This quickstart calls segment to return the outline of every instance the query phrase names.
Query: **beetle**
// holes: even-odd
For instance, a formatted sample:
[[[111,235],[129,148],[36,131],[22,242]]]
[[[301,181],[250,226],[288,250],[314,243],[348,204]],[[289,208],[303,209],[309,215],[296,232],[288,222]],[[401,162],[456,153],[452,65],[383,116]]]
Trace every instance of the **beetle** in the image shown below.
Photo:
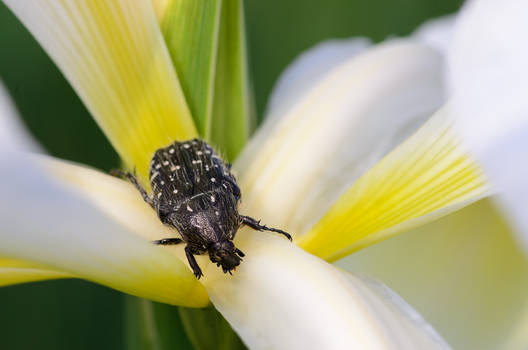
[[[291,235],[282,230],[261,225],[259,220],[238,213],[238,206],[242,196],[235,177],[231,171],[231,165],[225,162],[208,143],[200,139],[196,138],[191,140],[181,142],[175,141],[168,146],[157,150],[152,157],[149,170],[149,178],[152,191],[150,195],[141,185],[134,173],[112,170],[113,175],[128,179],[137,189],[145,201],[155,210],[161,222],[177,230],[182,238],[165,238],[152,242],[159,245],[171,245],[186,243],[185,251],[188,262],[198,280],[203,274],[194,256],[208,253],[211,261],[222,267],[224,273],[231,273],[240,263],[245,254],[235,246],[233,240],[237,231],[243,224],[259,231],[269,231],[281,234],[292,241]]]

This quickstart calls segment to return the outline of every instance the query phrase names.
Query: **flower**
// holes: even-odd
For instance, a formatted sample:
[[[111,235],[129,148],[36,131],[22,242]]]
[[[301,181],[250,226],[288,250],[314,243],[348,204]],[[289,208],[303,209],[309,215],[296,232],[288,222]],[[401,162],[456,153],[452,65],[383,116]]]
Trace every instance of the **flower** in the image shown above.
[[[319,259],[334,261],[350,253],[461,208],[490,194],[488,181],[459,138],[450,105],[438,109],[445,102],[442,83],[442,57],[436,50],[410,40],[394,40],[363,52],[364,41],[328,43],[306,54],[284,74],[269,105],[268,119],[235,162],[244,198],[241,211],[293,232],[298,247],[276,236],[241,229],[236,243],[248,256],[233,277],[227,277],[205,258],[198,261],[206,274],[202,282],[196,281],[186,264],[181,247],[155,247],[147,242],[173,232],[163,226],[130,184],[83,167],[54,160],[28,158],[16,153],[3,154],[0,166],[8,179],[0,185],[6,200],[0,203],[3,217],[0,250],[2,267],[9,267],[8,282],[67,276],[86,278],[135,295],[173,304],[204,307],[210,299],[251,348],[440,347],[448,347],[416,313],[386,289],[365,278],[345,273]],[[39,1],[32,2],[8,0],[8,4],[50,54],[79,94],[126,164],[136,166],[144,181],[149,159],[154,151],[175,139],[187,139],[198,135],[150,2],[145,1],[104,3]],[[163,16],[164,6],[156,2],[157,17]]]

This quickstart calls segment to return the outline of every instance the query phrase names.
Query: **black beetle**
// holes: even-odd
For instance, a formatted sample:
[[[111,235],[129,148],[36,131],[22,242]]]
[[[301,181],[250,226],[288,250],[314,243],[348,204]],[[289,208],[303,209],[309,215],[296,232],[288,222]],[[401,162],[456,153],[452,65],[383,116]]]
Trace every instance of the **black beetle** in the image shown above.
[[[224,273],[229,273],[239,265],[244,255],[232,242],[239,227],[243,224],[260,231],[266,230],[279,233],[291,240],[291,235],[282,230],[268,227],[253,218],[239,214],[238,209],[241,193],[235,178],[230,169],[231,165],[224,162],[208,143],[200,139],[194,139],[184,142],[174,142],[168,146],[157,150],[151,160],[149,173],[152,195],[148,194],[138,181],[134,174],[114,170],[113,175],[125,177],[134,184],[146,202],[155,209],[161,222],[178,230],[182,238],[167,238],[154,241],[155,244],[170,245],[186,242],[185,253],[195,276],[199,279],[203,274],[193,255],[208,253],[211,261],[222,267]]]

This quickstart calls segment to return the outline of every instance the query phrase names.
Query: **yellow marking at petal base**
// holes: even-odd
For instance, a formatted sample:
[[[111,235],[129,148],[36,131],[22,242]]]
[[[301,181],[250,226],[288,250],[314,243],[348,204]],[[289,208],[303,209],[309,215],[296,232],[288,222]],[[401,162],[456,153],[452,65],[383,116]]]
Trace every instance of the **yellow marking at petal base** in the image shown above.
[[[350,253],[447,214],[471,203],[489,194],[488,183],[479,167],[461,146],[453,130],[448,107],[445,107],[412,136],[385,157],[352,185],[309,232],[298,241],[299,245],[308,251],[329,261],[334,261]]]
[[[151,3],[147,0],[84,1],[30,0],[5,0],[6,4],[22,21],[52,58],[72,85],[127,166],[136,168],[143,180],[147,179],[148,164],[155,150],[175,140],[189,139],[197,134]]]
[[[64,278],[70,278],[74,277],[73,275],[63,272],[44,267],[39,265],[20,260],[4,258],[0,258],[0,286],[4,286],[22,283],[46,280]]]

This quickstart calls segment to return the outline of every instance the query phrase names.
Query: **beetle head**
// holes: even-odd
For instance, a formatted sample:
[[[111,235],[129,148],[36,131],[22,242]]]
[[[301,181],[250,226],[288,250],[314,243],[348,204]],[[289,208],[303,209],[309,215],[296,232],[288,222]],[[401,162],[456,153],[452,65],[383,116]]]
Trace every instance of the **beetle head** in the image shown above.
[[[241,257],[245,256],[240,250],[236,248],[232,242],[228,240],[223,241],[214,243],[209,249],[209,254],[210,260],[218,266],[222,266],[224,273],[230,272],[229,273],[239,265],[242,260]]]

